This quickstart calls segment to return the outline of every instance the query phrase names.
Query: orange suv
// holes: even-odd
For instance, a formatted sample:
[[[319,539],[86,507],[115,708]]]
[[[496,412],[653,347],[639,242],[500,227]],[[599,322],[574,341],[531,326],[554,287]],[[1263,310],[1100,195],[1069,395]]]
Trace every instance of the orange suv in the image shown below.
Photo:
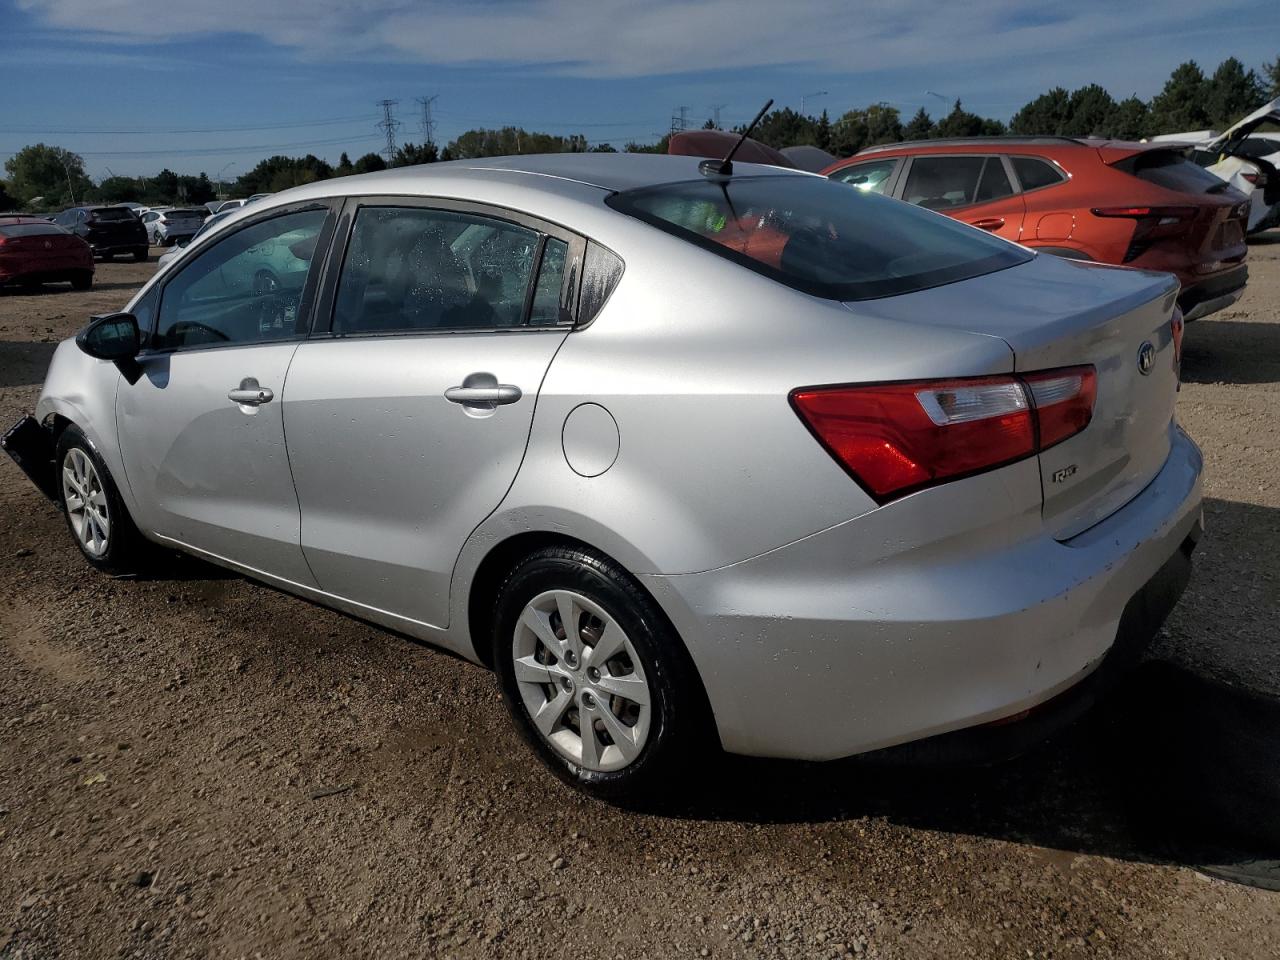
[[[920,141],[871,147],[822,171],[831,179],[921,205],[1032,248],[1065,257],[1175,273],[1182,285],[1178,301],[1187,321],[1227,308],[1241,296],[1247,280],[1245,232],[1250,200],[1184,156],[1182,151],[1161,145],[1052,137],[1009,137]]]

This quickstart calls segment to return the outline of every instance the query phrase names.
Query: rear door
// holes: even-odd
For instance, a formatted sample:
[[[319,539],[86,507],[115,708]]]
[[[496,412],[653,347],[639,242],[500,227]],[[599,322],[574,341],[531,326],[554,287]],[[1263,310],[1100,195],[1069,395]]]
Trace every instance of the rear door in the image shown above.
[[[1025,200],[1015,192],[1014,183],[1006,158],[992,154],[968,155],[944,155],[929,154],[910,157],[895,195],[911,203],[939,212],[1015,242],[1021,241],[1025,214]]]
[[[508,211],[442,201],[375,199],[350,203],[343,216],[352,223],[344,254],[335,257],[325,280],[328,328],[301,346],[290,371],[284,407],[289,453],[301,511],[301,541],[307,561],[323,590],[365,608],[437,627],[447,626],[448,594],[454,563],[467,537],[500,502],[513,481],[523,457],[542,378],[571,325],[585,242],[570,233]]]

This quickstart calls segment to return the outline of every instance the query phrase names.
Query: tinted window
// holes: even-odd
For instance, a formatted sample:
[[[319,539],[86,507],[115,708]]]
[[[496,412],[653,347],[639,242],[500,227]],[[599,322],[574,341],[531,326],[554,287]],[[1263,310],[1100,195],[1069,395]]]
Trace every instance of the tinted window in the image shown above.
[[[127,208],[101,208],[90,211],[90,218],[97,221],[126,221],[135,220],[136,218],[132,211]]]
[[[304,332],[305,319],[298,314],[301,297],[327,211],[320,209],[288,214],[248,226],[212,243],[179,270],[164,287],[154,343],[156,349],[278,340]]]
[[[703,180],[667,184],[615,194],[606,201],[611,206],[789,286],[819,296],[843,300],[857,300],[903,293],[983,274],[1027,261],[1029,253],[1003,241],[982,235],[958,223],[869,192],[855,190],[823,178],[794,175],[736,177],[726,184]]]
[[[1271,154],[1280,152],[1280,139],[1274,139],[1250,136],[1238,144],[1234,150],[1235,154],[1242,157],[1254,159],[1267,157]]]
[[[335,302],[333,331],[350,333],[512,327],[523,322],[525,303],[541,237],[536,231],[503,221],[465,213],[417,208],[363,207],[356,217]]]
[[[564,288],[564,276],[569,246],[564,241],[554,238],[547,238],[540,266],[529,320],[530,324],[539,325],[555,324],[572,318],[567,312],[562,314],[561,308],[571,306],[562,302],[562,292]]]
[[[995,156],[987,158],[979,184],[975,200],[981,202],[994,200],[1011,195],[1014,192],[1001,158]]]
[[[1062,182],[1065,178],[1064,174],[1055,166],[1040,159],[1025,157],[1012,157],[1012,163],[1016,174],[1020,182],[1022,191],[1032,190]]]
[[[1175,151],[1157,149],[1145,151],[1114,165],[1143,180],[1174,191],[1196,194],[1217,193],[1230,188],[1225,181]]]
[[[165,211],[164,216],[166,220],[187,219],[203,219],[206,214],[204,210],[184,209]]]
[[[0,236],[9,237],[18,237],[48,235],[70,235],[68,231],[53,223],[26,223],[20,224],[0,225]]]
[[[942,210],[975,202],[978,186],[987,158],[983,157],[952,157],[918,156],[912,160],[902,198],[910,203],[934,210]]]
[[[871,161],[844,168],[831,174],[831,179],[848,184],[866,192],[884,193],[892,173],[898,161],[894,158],[889,160]]]

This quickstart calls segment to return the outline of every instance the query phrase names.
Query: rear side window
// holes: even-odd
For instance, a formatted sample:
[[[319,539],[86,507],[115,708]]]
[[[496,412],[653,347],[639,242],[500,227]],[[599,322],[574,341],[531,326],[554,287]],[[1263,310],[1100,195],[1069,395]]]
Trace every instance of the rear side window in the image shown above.
[[[1145,181],[1170,190],[1197,195],[1222,192],[1230,186],[1226,182],[1190,160],[1179,152],[1167,150],[1149,150],[1119,162],[1115,167]]]
[[[988,157],[981,177],[975,199],[977,203],[999,199],[1013,194],[1013,190],[1001,156]]]
[[[537,231],[502,220],[454,211],[422,208],[364,207],[357,213],[336,297],[333,325],[334,333],[381,333],[518,327],[523,323],[532,278],[540,262],[541,236]],[[535,302],[544,322],[555,322],[565,261],[562,241],[549,241],[545,282],[539,282]]]
[[[52,223],[27,223],[21,224],[0,225],[0,236],[14,238],[20,237],[50,235],[70,235],[68,231],[59,226]]]
[[[96,221],[128,221],[137,219],[129,208],[101,208],[90,211],[90,218]]]
[[[724,184],[709,179],[665,184],[615,194],[606,201],[611,207],[793,288],[820,297],[841,300],[860,300],[899,294],[969,278],[1025,262],[1031,254],[1009,243],[982,234],[956,222],[869,192],[857,190],[824,178],[795,175],[736,177]]]
[[[987,158],[974,157],[917,156],[912,160],[902,198],[912,204],[936,211],[974,203]]]
[[[890,160],[871,161],[843,168],[830,175],[833,180],[851,185],[862,191],[883,194],[898,162],[895,158]]]
[[[1043,160],[1029,157],[1012,157],[1011,161],[1016,175],[1023,191],[1033,190],[1063,182],[1066,178],[1065,174],[1056,166]]]

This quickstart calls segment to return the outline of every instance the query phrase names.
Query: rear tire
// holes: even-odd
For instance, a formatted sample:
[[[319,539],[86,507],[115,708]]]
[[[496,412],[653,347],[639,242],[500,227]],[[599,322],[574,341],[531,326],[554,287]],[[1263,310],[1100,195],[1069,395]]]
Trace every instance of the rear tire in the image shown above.
[[[60,434],[56,448],[57,479],[61,506],[74,541],[88,562],[99,569],[111,573],[135,572],[144,568],[151,549],[132,521],[122,501],[117,487],[97,451],[77,426],[69,425]]]
[[[147,247],[144,247],[133,250],[133,258],[135,262],[146,262],[149,256],[149,250]]]
[[[70,281],[73,289],[79,291],[86,291],[92,288],[93,280],[93,273],[90,271],[85,271],[72,277]]]
[[[716,752],[701,686],[686,650],[658,606],[626,572],[610,561],[578,549],[555,547],[534,552],[510,573],[499,590],[492,655],[505,704],[523,738],[554,773],[569,784],[599,797],[616,800],[638,800],[650,797],[690,769],[692,760]]]

